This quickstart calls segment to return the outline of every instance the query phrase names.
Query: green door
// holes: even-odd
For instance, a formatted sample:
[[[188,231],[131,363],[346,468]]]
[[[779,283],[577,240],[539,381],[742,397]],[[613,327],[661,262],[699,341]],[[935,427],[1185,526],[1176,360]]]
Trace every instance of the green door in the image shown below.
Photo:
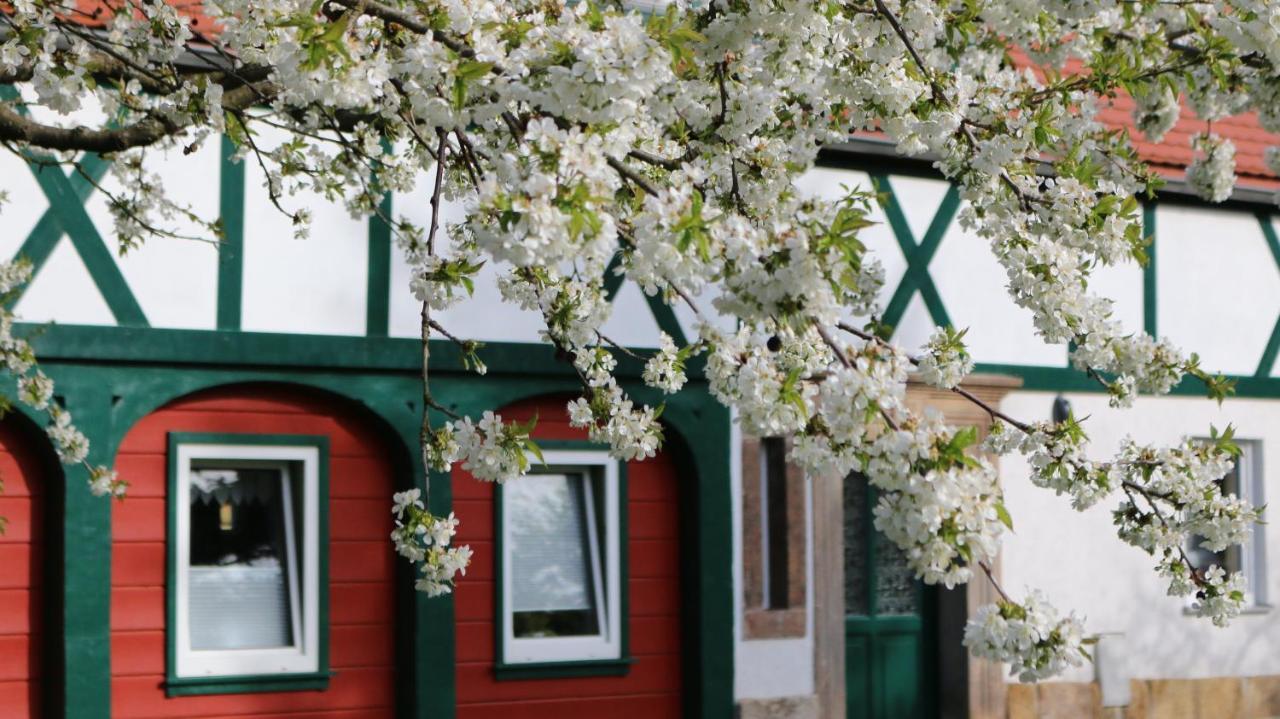
[[[877,494],[862,475],[852,475],[846,480],[844,490],[844,564],[845,570],[847,719],[933,719],[936,714],[936,681],[933,670],[935,651],[934,592],[916,580],[900,549],[874,529],[872,512]]]

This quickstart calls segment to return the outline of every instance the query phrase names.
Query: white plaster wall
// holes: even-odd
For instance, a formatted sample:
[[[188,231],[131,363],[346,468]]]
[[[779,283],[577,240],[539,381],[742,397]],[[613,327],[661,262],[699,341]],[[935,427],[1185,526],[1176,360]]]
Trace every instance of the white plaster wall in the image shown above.
[[[1274,324],[1280,301],[1280,275],[1255,216],[1250,213],[1162,204],[1157,210],[1157,254],[1158,334],[1171,338],[1177,345],[1198,351],[1207,370],[1246,375],[1254,374]]]
[[[343,206],[312,195],[285,196],[280,202],[289,212],[304,207],[312,212],[311,236],[295,240],[292,221],[273,206],[266,189],[264,173],[252,159],[245,160],[245,224],[243,258],[242,329],[249,331],[350,335],[365,334],[368,256],[367,250],[368,224],[365,218],[352,218]],[[282,132],[264,132],[257,141],[264,149],[283,139]]]
[[[780,639],[743,639],[743,543],[741,433],[735,417],[732,427],[730,443],[733,601],[735,650],[735,699],[758,699],[810,695],[814,693],[813,582],[811,489],[806,483],[806,628],[804,637]]]
[[[65,238],[56,245],[43,266],[32,278],[25,293],[15,307],[15,313],[20,320],[41,323],[57,321],[66,324],[101,325],[115,325],[115,320],[108,306],[92,280],[85,265],[70,243]]]
[[[1020,456],[1001,460],[1001,474],[1005,496],[1016,530],[1005,542],[1002,560],[1004,587],[1018,597],[1029,588],[1043,589],[1058,608],[1075,610],[1085,617],[1087,632],[1122,632],[1132,676],[1147,678],[1196,678],[1220,676],[1280,674],[1280,615],[1273,611],[1242,615],[1226,629],[1215,628],[1209,621],[1184,614],[1184,601],[1166,596],[1165,585],[1152,570],[1154,559],[1116,539],[1109,512],[1120,502],[1117,497],[1082,513],[1072,511],[1066,499],[1030,485],[1027,463]],[[1280,400],[1230,399],[1221,406],[1200,397],[1141,398],[1131,410],[1111,410],[1102,394],[1067,394],[1077,417],[1089,416],[1084,426],[1092,440],[1092,456],[1101,459],[1112,455],[1126,434],[1143,443],[1176,443],[1183,435],[1207,436],[1211,424],[1220,428],[1234,423],[1239,439],[1261,440],[1266,485],[1263,502],[1280,495],[1280,461],[1269,461],[1268,455],[1280,456]],[[1014,392],[1002,402],[1000,409],[1021,420],[1047,419],[1055,394],[1040,392]],[[1280,554],[1280,532],[1264,532],[1268,571],[1267,589],[1269,597],[1280,597],[1280,572],[1273,569]],[[1092,676],[1091,665],[1067,673],[1066,680],[1089,680]]]
[[[94,191],[87,204],[87,210],[151,326],[170,328],[211,329],[216,328],[218,250],[215,237],[189,220],[175,218],[164,225],[184,237],[151,237],[121,257],[106,196]],[[148,153],[145,167],[159,177],[170,200],[195,212],[200,217],[211,221],[219,215],[220,141],[216,136],[207,139],[191,155],[183,155],[181,150]],[[109,174],[103,184],[111,192],[117,192],[118,182]]]

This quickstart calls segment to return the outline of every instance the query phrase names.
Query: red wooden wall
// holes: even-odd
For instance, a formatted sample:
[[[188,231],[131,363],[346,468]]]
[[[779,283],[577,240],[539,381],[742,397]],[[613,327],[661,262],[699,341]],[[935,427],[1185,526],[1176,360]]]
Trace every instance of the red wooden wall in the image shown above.
[[[666,454],[627,466],[630,652],[636,660],[626,677],[558,678],[498,681],[494,674],[494,564],[493,487],[457,470],[452,482],[454,510],[461,521],[458,543],[469,544],[475,553],[470,570],[456,588],[457,719],[559,719],[589,717],[661,719],[680,716],[681,684],[677,524],[678,498],[674,464]],[[518,404],[501,410],[502,419],[524,421],[537,414],[539,418],[534,437],[542,439],[586,439],[584,432],[569,427],[563,399],[542,399]]]
[[[121,476],[131,482],[128,499],[113,505],[113,543],[111,612],[112,714],[114,718],[248,716],[260,719],[285,716],[294,719],[393,717],[394,711],[395,563],[388,536],[392,528],[389,500],[393,491],[393,465],[370,420],[339,403],[291,390],[255,386],[222,389],[196,395],[167,405],[139,422],[124,439],[116,464]],[[167,432],[188,432],[328,435],[330,443],[329,471],[330,519],[329,573],[330,665],[335,674],[327,691],[264,693],[165,698],[163,685],[165,669],[165,567]]]
[[[21,429],[12,418],[0,423],[0,478],[5,485],[0,497],[0,516],[8,520],[7,531],[0,536],[0,717],[36,717],[40,715],[43,609],[43,546],[44,530],[41,520],[48,481],[55,481],[55,473],[47,471],[47,465],[36,453],[43,439]]]

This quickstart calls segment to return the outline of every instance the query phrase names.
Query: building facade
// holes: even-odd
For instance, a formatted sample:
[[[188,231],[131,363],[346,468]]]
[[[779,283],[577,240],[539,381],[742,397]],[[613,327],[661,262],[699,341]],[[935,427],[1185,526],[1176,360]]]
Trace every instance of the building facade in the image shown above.
[[[156,157],[156,168],[176,198],[224,219],[224,243],[156,240],[120,256],[113,246],[106,203],[84,176],[0,160],[9,193],[0,257],[26,256],[37,271],[15,306],[60,397],[92,442],[91,461],[114,465],[133,486],[121,503],[90,497],[81,469],[59,467],[38,423],[17,411],[0,422],[1,515],[10,521],[0,552],[0,717],[687,717],[870,718],[1104,716],[1091,666],[1035,688],[1010,684],[1001,668],[968,659],[958,644],[964,619],[992,593],[981,583],[948,592],[920,586],[870,522],[874,494],[856,479],[805,477],[786,464],[786,439],[744,437],[693,367],[689,388],[665,402],[665,451],[649,463],[615,463],[568,425],[562,401],[578,387],[572,368],[538,340],[537,319],[499,305],[492,283],[478,282],[476,300],[441,315],[441,324],[485,343],[486,378],[471,373],[451,343],[432,343],[435,399],[459,413],[533,418],[549,461],[532,483],[497,488],[455,472],[425,474],[416,447],[422,405],[418,314],[387,226],[309,197],[316,228],[310,240],[294,241],[289,220],[272,209],[255,166],[230,162],[230,145],[210,142],[179,162]],[[1004,274],[979,239],[959,225],[960,197],[927,163],[899,159],[872,139],[829,149],[801,183],[805,192],[836,197],[844,186],[876,187],[883,200],[865,241],[885,263],[884,317],[904,346],[917,347],[938,323],[964,327],[979,369],[971,387],[1015,417],[1046,419],[1060,396],[1082,417],[1099,452],[1128,436],[1160,443],[1234,422],[1247,450],[1231,485],[1261,505],[1280,488],[1267,457],[1278,445],[1280,246],[1267,178],[1247,174],[1235,200],[1211,208],[1172,187],[1143,208],[1152,263],[1101,270],[1094,289],[1116,300],[1116,317],[1200,353],[1206,367],[1237,378],[1237,397],[1218,407],[1185,384],[1167,398],[1140,398],[1131,412],[1112,412],[1094,384],[1067,365],[1067,347],[1043,345],[1003,292]],[[1027,469],[1017,458],[1001,463],[1002,482],[1016,528],[999,563],[1006,587],[1039,587],[1112,638],[1131,689],[1127,716],[1229,718],[1280,715],[1280,625],[1269,604],[1280,592],[1274,533],[1264,527],[1227,557],[1250,575],[1252,608],[1228,630],[1214,630],[1164,594],[1147,557],[1113,539],[1106,507],[1081,514],[1026,481]],[[391,552],[390,494],[429,483],[431,511],[457,514],[476,557],[454,595],[433,600],[414,593],[408,569]],[[622,345],[653,348],[661,329],[679,340],[693,331],[693,318],[622,282],[612,287],[614,314],[604,331]],[[983,413],[947,395],[912,386],[911,401],[940,407],[956,422],[984,425]],[[427,197],[393,196],[383,209],[421,220],[429,210]],[[628,391],[647,400],[638,362],[623,356],[618,371]],[[84,172],[101,178],[108,160],[85,157]],[[1242,151],[1242,170],[1261,152]]]

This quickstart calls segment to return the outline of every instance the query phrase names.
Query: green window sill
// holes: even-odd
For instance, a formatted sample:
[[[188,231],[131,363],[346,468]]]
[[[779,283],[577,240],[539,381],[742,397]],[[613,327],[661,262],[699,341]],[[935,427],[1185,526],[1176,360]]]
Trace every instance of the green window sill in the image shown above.
[[[323,671],[303,674],[280,674],[179,678],[169,676],[164,684],[167,697],[210,695],[324,690],[328,688],[330,678],[334,672]]]
[[[603,676],[626,676],[636,659],[629,657],[617,659],[503,664],[495,665],[495,675],[498,680],[513,680],[571,678]]]

